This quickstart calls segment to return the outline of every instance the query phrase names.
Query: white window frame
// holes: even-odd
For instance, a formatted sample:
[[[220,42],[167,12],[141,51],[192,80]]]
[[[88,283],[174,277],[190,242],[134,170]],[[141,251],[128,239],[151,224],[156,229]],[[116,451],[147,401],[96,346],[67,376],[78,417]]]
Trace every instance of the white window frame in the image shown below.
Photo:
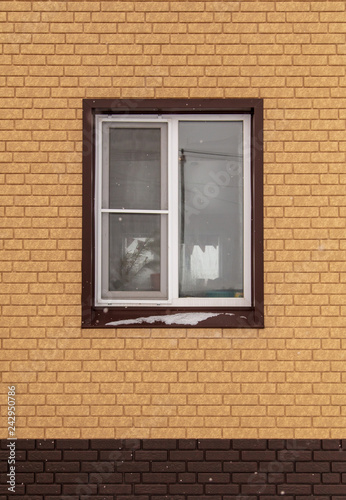
[[[147,307],[160,306],[209,308],[218,307],[230,308],[235,307],[250,307],[252,303],[252,271],[251,254],[252,242],[251,209],[252,198],[251,194],[251,115],[247,113],[243,114],[177,114],[154,115],[95,115],[95,147],[96,151],[95,172],[95,306],[104,307],[110,306],[135,307]],[[179,236],[178,232],[179,224],[178,210],[179,190],[179,174],[178,127],[180,121],[243,121],[243,230],[243,277],[244,297],[211,298],[178,297],[179,255]],[[102,209],[102,124],[108,122],[127,123],[167,123],[168,131],[168,210],[122,210]],[[101,282],[102,270],[102,242],[101,217],[104,212],[127,213],[133,213],[168,214],[168,298],[163,300],[159,299],[116,299],[102,298]]]

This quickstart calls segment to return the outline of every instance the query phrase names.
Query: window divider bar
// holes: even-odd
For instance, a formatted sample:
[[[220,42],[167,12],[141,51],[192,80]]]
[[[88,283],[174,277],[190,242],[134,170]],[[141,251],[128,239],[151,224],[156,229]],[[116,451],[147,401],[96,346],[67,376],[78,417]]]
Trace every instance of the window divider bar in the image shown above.
[[[130,209],[101,209],[101,213],[122,213],[137,214],[135,213],[142,214],[167,214],[170,212],[167,210],[150,210]]]

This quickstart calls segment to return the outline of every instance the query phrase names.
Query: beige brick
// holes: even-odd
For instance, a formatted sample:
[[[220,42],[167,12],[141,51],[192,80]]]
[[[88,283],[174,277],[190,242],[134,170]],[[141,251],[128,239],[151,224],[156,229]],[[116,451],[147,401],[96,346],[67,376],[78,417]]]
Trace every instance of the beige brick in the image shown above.
[[[231,382],[232,378],[232,377],[231,373],[223,372],[199,372],[201,373],[196,374],[196,376],[199,382]],[[179,374],[179,381],[183,381],[183,379],[182,374]],[[191,377],[192,378],[188,380],[196,380]],[[185,375],[184,379],[188,378]]]
[[[341,428],[344,426],[345,422],[345,418],[343,417],[333,417],[329,416],[327,417],[315,417],[313,418],[313,422],[314,426],[319,427],[326,427],[331,428],[329,427]],[[328,422],[329,420],[329,424],[328,426]]]
[[[193,338],[199,338],[199,339],[203,337],[206,338],[218,338],[222,337],[222,333],[221,329],[205,329],[201,330],[199,329],[195,329],[191,328],[193,329],[188,329],[187,334],[188,337]]]
[[[142,409],[143,416],[175,416],[177,412],[175,406],[164,406],[161,405],[157,406],[143,406]]]
[[[186,383],[196,382],[198,379],[198,374],[195,372],[190,373],[186,372],[181,372],[177,374],[178,376],[178,381],[183,383],[188,382]]]
[[[250,382],[259,383],[264,383],[266,382],[268,377],[266,373],[255,374],[254,372],[236,372],[232,374],[232,381],[235,383],[252,383]]]
[[[144,373],[142,377],[144,383],[149,382],[155,383],[162,382],[177,382],[178,378],[178,377],[177,373],[169,372],[161,372],[157,373]]]
[[[212,349],[230,349],[232,346],[232,340],[230,339],[219,339],[216,344],[215,340],[211,339],[199,338],[197,341],[188,339],[184,340],[179,340],[179,345],[184,342],[185,346],[187,342],[198,342],[198,347],[201,349],[211,350]],[[191,344],[194,349],[196,344]]]
[[[170,353],[166,350],[158,350],[153,349],[149,350],[145,350],[137,351],[135,354],[135,358],[139,360],[150,360],[154,361],[161,360],[167,360],[169,357]],[[182,358],[176,357],[171,359],[184,359],[182,355]]]
[[[208,360],[239,360],[240,358],[240,351],[239,351],[232,349],[228,349],[230,350],[214,350],[206,351],[205,355],[205,359]]]

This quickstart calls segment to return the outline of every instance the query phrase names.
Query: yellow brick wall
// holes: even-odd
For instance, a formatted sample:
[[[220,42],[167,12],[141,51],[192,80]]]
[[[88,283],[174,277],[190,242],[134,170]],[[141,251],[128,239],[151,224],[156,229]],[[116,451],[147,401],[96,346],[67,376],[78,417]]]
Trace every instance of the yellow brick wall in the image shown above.
[[[17,438],[167,437],[264,438],[346,438],[346,176],[345,171],[346,123],[346,5],[344,1],[52,1],[13,1],[0,2],[0,137],[2,238],[1,243],[1,305],[2,437],[7,437],[7,385],[17,385]],[[260,97],[264,99],[265,155],[265,330],[175,329],[81,330],[81,244],[82,98],[155,98]]]

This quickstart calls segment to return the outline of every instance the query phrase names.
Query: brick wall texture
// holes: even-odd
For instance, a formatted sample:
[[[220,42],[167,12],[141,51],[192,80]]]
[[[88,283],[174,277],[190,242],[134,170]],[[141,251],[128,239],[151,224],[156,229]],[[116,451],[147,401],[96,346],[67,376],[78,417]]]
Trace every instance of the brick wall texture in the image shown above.
[[[176,440],[172,439],[160,440],[65,440],[17,440],[16,485],[15,494],[7,492],[6,462],[1,470],[0,500],[6,500],[177,500],[344,500],[346,495],[346,442],[339,440],[214,440]],[[3,439],[0,454],[6,461],[8,454],[7,441]]]
[[[13,1],[0,2],[0,136],[2,240],[1,245],[1,305],[2,437],[7,438],[7,385],[17,386],[17,438],[263,438],[346,438],[346,349],[346,175],[345,171],[346,9],[345,1]],[[153,329],[81,330],[81,248],[82,98],[204,98],[259,97],[264,99],[264,124],[265,325],[265,330],[219,329]]]

